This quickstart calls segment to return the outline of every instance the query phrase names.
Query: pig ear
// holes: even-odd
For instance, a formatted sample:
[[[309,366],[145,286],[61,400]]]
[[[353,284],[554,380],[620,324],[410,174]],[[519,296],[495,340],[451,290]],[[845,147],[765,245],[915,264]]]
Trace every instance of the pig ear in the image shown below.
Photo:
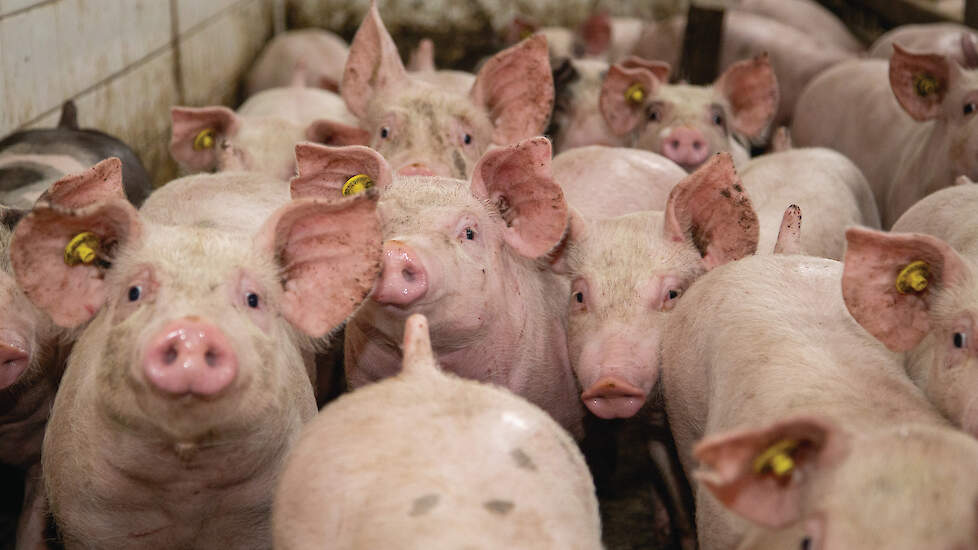
[[[567,228],[559,245],[551,252],[550,269],[555,273],[566,275],[570,273],[569,251],[574,244],[582,241],[587,235],[589,222],[577,209],[570,207],[568,213],[568,219]]]
[[[805,484],[815,470],[828,469],[839,463],[848,453],[848,435],[830,423],[817,418],[798,417],[781,421],[764,428],[743,430],[708,437],[695,446],[693,454],[702,467],[694,473],[694,478],[704,486],[727,508],[747,519],[767,528],[781,528],[800,519],[803,512]]]
[[[964,62],[965,60],[964,68],[971,69],[978,68],[978,46],[976,48],[975,37],[970,31],[961,33],[960,41]]]
[[[305,134],[306,139],[314,143],[337,147],[355,145],[369,145],[370,134],[365,130],[328,119],[321,119],[313,122],[307,127]]]
[[[610,67],[602,85],[599,101],[600,110],[609,127],[616,135],[623,135],[633,130],[644,120],[646,99],[654,94],[663,81],[658,78],[655,72],[642,67],[627,68],[620,64],[615,64]]]
[[[384,25],[375,3],[371,1],[371,6],[350,47],[340,90],[349,110],[358,117],[363,118],[367,115],[367,107],[371,98],[382,89],[402,82],[407,78],[407,74],[393,40]]]
[[[431,345],[429,327],[427,319],[423,314],[411,314],[405,323],[402,347],[403,353],[402,372],[409,374],[416,374],[437,371],[437,365]]]
[[[67,176],[53,183],[39,198],[37,202],[56,206],[67,209],[75,209],[116,198],[125,199],[122,177],[122,164],[120,159],[113,157],[104,160],[84,172]]]
[[[612,25],[611,18],[605,13],[596,13],[589,16],[581,25],[579,30],[579,34],[584,43],[586,55],[597,56],[606,52],[610,46],[612,41]]]
[[[689,241],[699,250],[706,268],[711,269],[728,262],[753,254],[756,250],[759,236],[758,219],[736,173],[730,153],[720,153],[677,184],[670,193],[665,210],[664,230],[666,238],[678,242]]]
[[[777,80],[766,53],[753,59],[737,62],[725,71],[714,84],[714,88],[724,96],[732,109],[730,124],[735,132],[753,139],[760,139],[773,120],[778,108],[779,100],[779,90]]]
[[[896,98],[905,111],[913,118],[918,121],[934,119],[940,116],[942,103],[948,90],[951,70],[950,63],[944,56],[935,54],[912,54],[895,43],[889,66],[889,77],[891,88]]]
[[[493,142],[500,145],[508,145],[527,138],[541,134],[545,129],[553,107],[554,97],[553,78],[549,62],[546,38],[541,35],[534,35],[498,53],[488,60],[479,72],[469,94],[475,104],[482,106],[487,110],[494,127]]]
[[[256,247],[279,265],[284,293],[280,302],[281,312],[288,321],[308,335],[318,338],[324,336],[344,321],[369,293],[380,270],[382,242],[380,223],[376,210],[377,193],[371,191],[340,201],[317,199],[294,200],[273,214],[256,236]]]
[[[415,49],[411,52],[408,66],[408,70],[416,72],[424,71],[429,72],[436,70],[434,59],[434,44],[432,40],[428,38],[424,38],[419,43]]]
[[[799,206],[792,204],[784,212],[779,232],[773,253],[791,255],[803,254],[801,243],[801,234],[802,214]]]
[[[668,82],[671,70],[671,66],[666,61],[648,60],[638,56],[630,55],[617,64],[625,69],[643,68],[651,72],[660,83]]]
[[[504,30],[503,37],[505,44],[515,44],[524,39],[528,38],[538,31],[540,27],[538,23],[531,19],[517,14],[513,19],[509,25]]]
[[[41,204],[18,224],[13,236],[10,249],[11,262],[18,283],[32,302],[50,315],[53,321],[62,327],[71,328],[88,321],[103,305],[106,295],[104,272],[120,247],[139,238],[142,226],[135,208],[126,199],[112,199],[79,209],[68,209]],[[95,255],[89,258],[71,254],[71,243],[76,243],[86,233],[90,233],[92,240],[85,244]]]
[[[928,235],[903,233],[887,233],[860,228],[851,228],[846,231],[847,244],[842,282],[843,298],[852,317],[871,334],[893,351],[906,351],[914,348],[929,331],[931,324],[931,307],[936,293],[961,281],[968,272],[968,268],[958,253],[941,240]]]
[[[551,170],[551,144],[546,138],[539,137],[525,140],[515,145],[487,152],[475,167],[470,189],[475,197],[489,202],[495,207],[506,226],[503,231],[504,241],[522,255],[529,258],[538,258],[549,252],[560,243],[567,225],[567,206],[561,189],[553,180]]]
[[[292,199],[314,197],[336,199],[355,194],[368,186],[381,190],[389,186],[392,180],[391,170],[385,159],[373,149],[365,146],[330,147],[309,143],[299,143],[295,147],[298,175],[290,180]],[[369,181],[357,186],[347,185],[350,180],[359,175],[366,175]]]
[[[170,153],[175,161],[193,171],[210,171],[217,168],[221,142],[224,137],[234,135],[240,126],[240,119],[232,110],[222,106],[212,106],[199,108],[177,107],[171,108],[172,134],[170,145]]]

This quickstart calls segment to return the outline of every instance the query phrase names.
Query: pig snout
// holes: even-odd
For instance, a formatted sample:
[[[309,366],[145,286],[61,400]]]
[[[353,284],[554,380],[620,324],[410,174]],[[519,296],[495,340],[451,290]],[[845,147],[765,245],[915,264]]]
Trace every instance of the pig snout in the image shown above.
[[[7,388],[13,385],[29,366],[30,358],[27,343],[16,334],[0,334],[0,390]]]
[[[581,397],[588,409],[597,416],[604,419],[627,418],[634,416],[643,406],[646,396],[642,390],[615,376],[605,376],[582,393]]]
[[[669,132],[664,139],[662,148],[664,156],[684,167],[695,167],[704,162],[709,157],[709,149],[707,141],[701,132],[695,128],[683,127],[678,127]]]
[[[426,294],[428,286],[427,273],[417,253],[406,244],[396,241],[389,241],[384,244],[382,271],[373,298],[377,303],[402,307],[409,306]]]
[[[431,177],[436,176],[436,173],[426,165],[422,163],[414,163],[403,166],[399,169],[397,173],[402,176],[427,176]]]
[[[237,358],[224,333],[213,325],[187,318],[172,322],[152,338],[146,350],[143,362],[143,371],[150,385],[166,394],[179,395],[215,396],[234,382],[238,369]]]

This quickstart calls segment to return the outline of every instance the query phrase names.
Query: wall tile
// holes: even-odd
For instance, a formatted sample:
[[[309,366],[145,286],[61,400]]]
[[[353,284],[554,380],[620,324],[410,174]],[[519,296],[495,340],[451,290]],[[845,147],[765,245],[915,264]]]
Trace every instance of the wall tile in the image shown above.
[[[55,22],[55,4],[50,4],[10,17],[0,19],[0,55],[5,92],[4,105],[6,123],[1,130],[7,134],[13,127],[31,120],[59,104],[65,96],[57,51],[58,33]]]

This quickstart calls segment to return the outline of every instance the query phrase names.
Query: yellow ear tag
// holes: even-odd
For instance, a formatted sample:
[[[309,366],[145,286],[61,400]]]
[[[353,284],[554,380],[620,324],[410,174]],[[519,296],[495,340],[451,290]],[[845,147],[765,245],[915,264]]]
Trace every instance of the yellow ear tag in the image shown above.
[[[73,237],[66,246],[64,250],[64,261],[67,265],[72,266],[79,264],[90,264],[96,259],[96,252],[99,246],[99,241],[97,236],[90,232],[82,232]]]
[[[201,151],[205,149],[210,149],[214,147],[215,139],[215,130],[212,128],[208,128],[199,132],[196,136],[193,143],[193,149],[196,151]]]
[[[626,89],[624,96],[627,102],[633,105],[639,105],[644,101],[645,95],[645,88],[639,83],[634,83]]]
[[[342,196],[351,196],[362,192],[374,186],[373,180],[368,176],[364,174],[358,174],[348,179],[342,187],[341,190]]]
[[[907,294],[913,292],[921,292],[926,289],[930,275],[928,264],[919,260],[910,263],[902,269],[896,279],[896,289],[902,294]]]
[[[782,478],[790,474],[794,470],[796,463],[790,454],[800,445],[797,441],[790,439],[785,439],[776,443],[763,452],[753,461],[753,471],[758,474],[768,471],[773,472],[775,476]]]
[[[939,85],[936,78],[928,74],[915,74],[913,77],[913,83],[917,94],[922,97],[926,97],[932,94],[939,92]]]

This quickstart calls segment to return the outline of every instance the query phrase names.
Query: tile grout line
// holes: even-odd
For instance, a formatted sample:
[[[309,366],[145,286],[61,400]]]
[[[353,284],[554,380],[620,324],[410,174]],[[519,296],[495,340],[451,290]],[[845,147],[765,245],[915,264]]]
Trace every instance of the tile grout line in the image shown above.
[[[29,6],[12,11],[4,14],[0,14],[0,21],[7,18],[17,16],[30,11],[36,9],[43,7],[47,5],[59,2],[61,0],[42,0]]]
[[[180,50],[179,17],[177,4],[177,0],[170,0],[171,26],[171,40],[170,45],[173,51],[173,67],[172,65],[174,83],[177,93],[178,104],[185,105],[185,86],[183,78],[182,63],[182,58]],[[190,31],[188,28],[188,35]]]

